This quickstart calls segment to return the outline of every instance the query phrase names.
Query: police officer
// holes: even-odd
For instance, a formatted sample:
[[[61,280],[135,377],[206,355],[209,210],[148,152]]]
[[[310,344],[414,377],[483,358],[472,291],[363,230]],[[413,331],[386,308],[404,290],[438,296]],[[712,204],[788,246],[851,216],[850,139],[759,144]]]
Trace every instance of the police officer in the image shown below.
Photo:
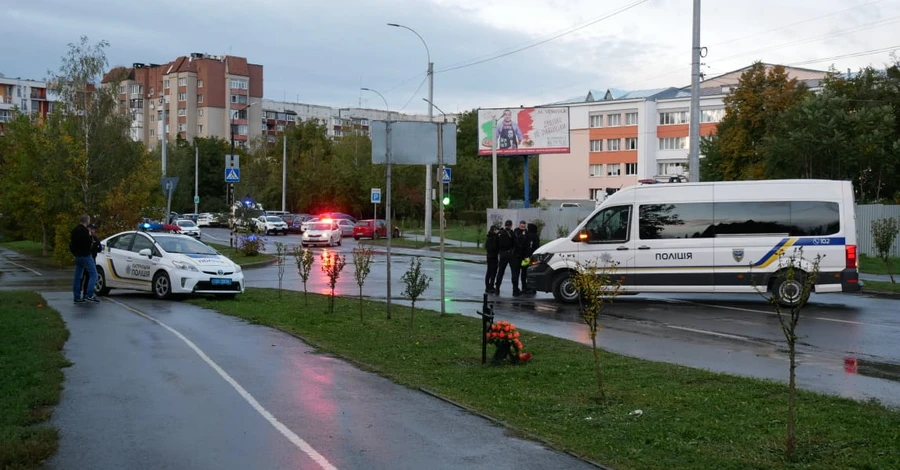
[[[514,297],[520,296],[522,292],[519,286],[520,278],[523,278],[522,262],[529,254],[529,242],[527,236],[527,221],[521,220],[518,227],[513,231],[513,242],[514,246],[512,256],[510,263],[510,268],[512,276],[513,292]],[[524,281],[521,286],[524,288]]]
[[[496,294],[495,286],[499,260],[498,259],[499,254],[498,247],[498,235],[500,232],[500,227],[497,225],[492,225],[488,231],[485,244],[487,263],[487,272],[485,278],[485,293],[490,294]]]
[[[495,281],[495,294],[499,294],[500,289],[506,268],[512,261],[514,245],[514,234],[512,228],[512,220],[506,220],[503,227],[499,232],[497,236],[498,258],[499,262],[497,275]]]
[[[526,240],[526,251],[522,262],[521,275],[521,279],[522,291],[526,294],[532,295],[536,294],[536,291],[532,289],[528,289],[526,284],[527,272],[530,262],[530,258],[540,245],[540,241],[537,224],[532,223],[527,223],[527,232],[525,236]]]
[[[101,244],[99,239],[96,235],[96,225],[92,223],[88,225],[89,233],[92,241],[90,253],[96,265],[96,257],[101,251]],[[82,298],[88,297],[87,292],[88,292],[89,274],[86,269],[83,277],[82,286]]]

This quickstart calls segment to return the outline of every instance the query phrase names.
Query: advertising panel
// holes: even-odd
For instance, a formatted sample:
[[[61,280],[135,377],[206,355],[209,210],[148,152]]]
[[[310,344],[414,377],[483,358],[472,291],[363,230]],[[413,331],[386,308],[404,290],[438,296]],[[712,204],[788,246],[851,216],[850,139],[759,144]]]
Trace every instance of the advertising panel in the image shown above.
[[[492,155],[492,139],[496,139],[497,155],[521,155],[567,153],[570,151],[570,127],[568,107],[543,107],[539,108],[512,108],[478,109],[479,137],[478,155]]]

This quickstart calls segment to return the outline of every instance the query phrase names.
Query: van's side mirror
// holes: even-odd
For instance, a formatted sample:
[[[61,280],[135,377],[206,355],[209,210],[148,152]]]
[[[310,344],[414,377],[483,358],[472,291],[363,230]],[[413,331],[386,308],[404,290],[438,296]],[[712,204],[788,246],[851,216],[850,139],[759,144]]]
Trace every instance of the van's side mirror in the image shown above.
[[[149,257],[147,258],[152,258],[152,253],[151,249],[147,248],[146,248],[139,251],[139,255]]]
[[[579,242],[588,242],[589,238],[589,234],[587,230],[585,229],[581,229],[577,234],[574,241]]]

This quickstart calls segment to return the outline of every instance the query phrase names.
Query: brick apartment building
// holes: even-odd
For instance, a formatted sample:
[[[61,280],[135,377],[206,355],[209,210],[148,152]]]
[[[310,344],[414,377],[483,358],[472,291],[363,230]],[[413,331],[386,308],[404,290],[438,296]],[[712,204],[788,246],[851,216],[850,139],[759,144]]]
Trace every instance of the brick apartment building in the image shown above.
[[[135,141],[140,141],[149,147],[155,146],[166,134],[170,141],[179,137],[188,140],[198,137],[219,137],[227,140],[231,138],[231,123],[235,126],[235,142],[240,145],[261,134],[263,83],[263,65],[249,64],[246,58],[233,56],[217,56],[200,53],[193,53],[188,56],[182,56],[166,64],[154,64],[134,63],[131,68],[117,67],[106,74],[102,82],[107,85],[118,82],[120,107],[133,116],[131,135]],[[167,123],[163,129],[163,119]]]
[[[45,118],[53,109],[52,102],[48,97],[48,84],[40,81],[17,78],[9,78],[0,73],[0,134],[4,130],[6,123],[12,119],[16,112],[38,115]]]

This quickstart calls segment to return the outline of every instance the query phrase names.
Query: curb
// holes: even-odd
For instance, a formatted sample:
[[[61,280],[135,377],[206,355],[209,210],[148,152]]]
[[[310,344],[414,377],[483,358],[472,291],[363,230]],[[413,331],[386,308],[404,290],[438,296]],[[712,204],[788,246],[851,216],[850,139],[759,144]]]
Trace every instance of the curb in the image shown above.
[[[896,292],[885,291],[875,290],[871,290],[863,288],[863,289],[860,293],[864,295],[869,295],[877,297],[888,298],[895,298],[900,299],[900,293]]]
[[[471,414],[482,418],[525,437],[526,439],[541,443],[548,448],[565,454],[603,470],[615,470],[611,467],[605,466],[572,451],[566,450],[544,439],[519,429],[503,421],[483,413],[430,390],[420,387],[412,387],[403,385],[393,380],[390,376],[383,373],[379,369],[364,362],[346,356],[337,352],[326,349],[301,335],[273,326],[251,322],[240,317],[225,314],[212,308],[200,306],[222,315],[234,317],[246,323],[273,329],[282,332],[303,342],[317,351],[328,354],[349,363],[358,368],[375,374],[388,380],[397,385],[419,391],[425,394],[457,407]]]
[[[277,258],[273,257],[267,260],[259,261],[250,263],[240,264],[242,269],[252,269],[264,267],[273,264],[277,261]]]

